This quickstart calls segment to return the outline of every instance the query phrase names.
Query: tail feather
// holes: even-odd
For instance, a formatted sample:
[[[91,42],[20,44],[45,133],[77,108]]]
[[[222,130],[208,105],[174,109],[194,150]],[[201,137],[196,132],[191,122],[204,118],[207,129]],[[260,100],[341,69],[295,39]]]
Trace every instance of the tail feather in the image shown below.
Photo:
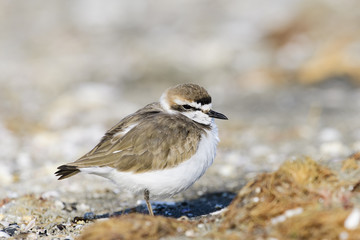
[[[59,170],[55,172],[55,175],[59,177],[58,180],[61,180],[72,176],[80,172],[80,171],[77,167],[77,166],[66,165],[62,165],[57,168]]]

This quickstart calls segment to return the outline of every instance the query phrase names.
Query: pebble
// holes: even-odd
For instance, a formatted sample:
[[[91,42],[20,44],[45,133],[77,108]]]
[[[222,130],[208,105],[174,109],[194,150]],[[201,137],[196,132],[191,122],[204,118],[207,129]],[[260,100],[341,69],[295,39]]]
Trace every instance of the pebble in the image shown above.
[[[199,228],[205,228],[205,224],[201,223],[196,226]]]
[[[225,177],[230,176],[231,176],[235,175],[236,169],[233,165],[226,164],[226,165],[221,166],[219,169],[219,174]]]
[[[81,220],[80,220],[76,222],[77,224],[77,226],[81,226],[85,224],[85,221]]]
[[[59,230],[61,231],[67,228],[66,227],[66,226],[62,224],[57,224],[59,225],[56,225]]]
[[[85,222],[83,221],[79,221],[77,222],[81,224],[77,224],[75,227],[75,229],[80,229],[84,227]]]
[[[321,144],[320,148],[320,152],[322,155],[329,156],[333,156],[331,157],[343,155],[348,155],[349,151],[348,148],[341,143],[342,142],[328,142]]]
[[[6,221],[0,221],[0,223],[2,226],[6,228],[7,227],[11,224],[10,223]]]
[[[360,209],[358,208],[354,208],[350,214],[346,219],[344,223],[344,227],[349,230],[353,230],[357,228],[359,226],[360,220]]]
[[[9,184],[13,182],[13,177],[11,171],[11,169],[3,164],[2,165],[0,169],[0,182],[4,185],[5,185]]]
[[[286,210],[284,214],[285,214],[285,216],[289,218],[300,214],[303,212],[303,208],[299,207],[298,208]]]
[[[95,214],[92,212],[88,212],[84,214],[84,219],[87,220],[94,219],[95,218]],[[77,222],[77,223],[81,223],[79,222],[81,221]]]
[[[360,141],[357,141],[353,143],[352,146],[353,151],[356,152],[360,151]]]
[[[29,222],[26,226],[24,230],[26,232],[27,232],[34,227],[35,227],[36,223],[36,218],[35,218]]]
[[[21,152],[19,153],[18,154],[18,155],[16,159],[16,163],[19,168],[25,168],[25,169],[30,167],[32,162],[32,160],[29,153],[25,152]]]
[[[37,240],[38,238],[38,236],[34,233],[30,233],[25,237],[29,240]]]
[[[52,198],[55,198],[59,197],[59,193],[56,191],[48,191],[44,193],[41,195],[42,200],[43,199],[48,200]]]
[[[31,216],[23,216],[22,219],[22,221],[28,223],[33,220],[33,217]]]
[[[56,200],[54,204],[57,209],[64,209],[65,205],[62,201],[58,200]]]
[[[341,232],[339,235],[339,239],[342,240],[347,240],[349,236],[349,234],[345,231]]]
[[[3,230],[5,232],[11,236],[12,236],[16,233],[17,229],[21,228],[16,224],[10,224],[8,227]]]
[[[319,134],[319,137],[318,137],[321,142],[337,141],[341,138],[341,134],[340,133],[337,129],[331,128],[323,128]]]
[[[195,232],[192,230],[188,230],[185,232],[185,236],[188,237],[194,237],[195,236]]]
[[[83,203],[77,205],[77,210],[82,211],[87,211],[91,208],[89,206]]]
[[[300,208],[291,209],[287,210],[282,214],[271,219],[271,223],[275,225],[276,224],[282,222],[283,222],[288,218],[301,214],[303,212],[303,208],[298,207]]]
[[[271,223],[275,225],[276,224],[282,222],[284,222],[286,220],[286,216],[282,215],[280,215],[271,219]]]
[[[250,153],[252,157],[260,157],[270,155],[268,154],[272,153],[272,151],[270,147],[269,146],[261,145],[256,145],[250,148]]]
[[[191,209],[189,208],[182,208],[181,211],[183,214],[191,212]]]
[[[173,215],[172,212],[166,210],[164,213],[166,216],[172,216]]]
[[[214,208],[218,210],[224,208],[224,205],[222,204],[217,204],[219,203],[215,204]]]
[[[0,237],[9,238],[10,238],[10,235],[5,232],[1,231],[0,232]]]
[[[213,216],[215,215],[218,215],[226,211],[227,211],[228,208],[223,208],[219,210],[211,213],[209,214]]]

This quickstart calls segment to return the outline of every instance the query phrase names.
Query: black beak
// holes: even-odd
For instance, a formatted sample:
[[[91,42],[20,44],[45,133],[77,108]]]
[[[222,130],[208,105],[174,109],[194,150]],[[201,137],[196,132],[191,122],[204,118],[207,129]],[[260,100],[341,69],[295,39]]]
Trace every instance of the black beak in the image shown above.
[[[211,110],[207,113],[208,115],[209,116],[213,118],[216,118],[225,120],[229,120],[228,119],[224,114]]]

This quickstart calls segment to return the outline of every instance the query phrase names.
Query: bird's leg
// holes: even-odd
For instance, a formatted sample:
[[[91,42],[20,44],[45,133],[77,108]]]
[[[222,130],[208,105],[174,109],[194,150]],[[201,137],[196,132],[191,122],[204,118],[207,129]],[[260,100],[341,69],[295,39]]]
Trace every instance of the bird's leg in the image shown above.
[[[154,216],[152,208],[150,203],[150,199],[149,195],[150,193],[148,189],[145,189],[144,192],[144,198],[146,202],[149,213],[149,215]]]

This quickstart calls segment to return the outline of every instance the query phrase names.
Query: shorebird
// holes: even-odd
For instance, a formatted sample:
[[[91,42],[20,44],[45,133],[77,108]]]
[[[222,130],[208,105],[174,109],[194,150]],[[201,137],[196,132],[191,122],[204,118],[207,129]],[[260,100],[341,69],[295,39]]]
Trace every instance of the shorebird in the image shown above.
[[[122,120],[105,133],[100,142],[89,152],[74,162],[59,166],[56,174],[60,180],[70,177],[80,172],[98,175],[109,179],[121,188],[127,189],[137,193],[143,193],[150,216],[154,214],[149,199],[156,199],[167,198],[187,189],[204,174],[208,167],[212,164],[215,157],[217,144],[219,142],[218,130],[213,118],[222,119],[228,119],[225,115],[212,110],[211,97],[203,87],[195,84],[182,84],[167,89],[162,95],[159,102],[150,103]]]

